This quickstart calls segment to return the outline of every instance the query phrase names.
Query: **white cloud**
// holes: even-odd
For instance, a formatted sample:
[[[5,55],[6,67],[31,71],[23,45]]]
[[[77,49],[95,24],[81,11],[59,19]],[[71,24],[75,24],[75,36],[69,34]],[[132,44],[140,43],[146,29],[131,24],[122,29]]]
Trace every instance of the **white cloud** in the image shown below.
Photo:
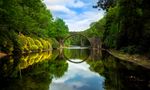
[[[103,11],[99,11],[95,9],[94,9],[91,7],[95,4],[92,2],[97,2],[94,0],[44,0],[44,2],[46,5],[48,9],[50,9],[54,17],[58,17],[63,19],[66,23],[68,26],[70,31],[82,31],[88,29],[90,24],[93,22],[97,21],[98,20],[103,17]]]
[[[44,0],[45,3],[52,4],[63,4],[72,0]]]
[[[78,15],[77,15],[73,18],[71,18],[71,17],[66,20],[65,20],[69,27],[70,31],[80,31],[88,29],[90,24],[93,22],[97,21],[98,20],[103,17],[103,12],[99,13],[101,12],[93,11],[86,11],[88,12],[84,12]]]
[[[62,5],[70,7],[79,8],[83,7],[87,4],[79,0],[44,0],[44,3],[46,3],[46,5]]]
[[[52,11],[57,12],[63,12],[67,14],[71,14],[72,15],[77,13],[73,11],[64,6],[60,5],[50,5],[52,6],[48,6],[46,7]]]
[[[70,0],[73,2],[69,2],[71,3],[67,5],[70,7],[79,8],[81,8],[87,5],[87,4],[81,1]]]

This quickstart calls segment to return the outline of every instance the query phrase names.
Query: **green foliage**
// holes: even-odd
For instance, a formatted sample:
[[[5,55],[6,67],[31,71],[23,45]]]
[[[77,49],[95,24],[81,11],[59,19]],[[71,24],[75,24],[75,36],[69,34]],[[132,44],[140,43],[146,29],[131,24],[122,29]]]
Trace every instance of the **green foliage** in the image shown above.
[[[24,34],[38,34],[36,35],[41,36],[46,35],[42,33],[45,33],[47,29],[48,31],[48,26],[51,24],[49,23],[52,19],[52,16],[50,12],[47,10],[46,9],[45,5],[43,4],[41,0],[31,0],[27,2],[24,0],[2,0],[2,4],[0,6],[1,10],[0,11],[4,14],[0,15],[1,21],[2,19],[2,24],[4,24],[9,25],[11,29],[15,30],[17,32],[22,32]],[[40,33],[35,31],[38,31],[39,29]]]
[[[90,28],[82,32],[80,33],[82,33],[86,36],[90,38],[93,37],[98,37],[102,38],[103,36],[104,30],[105,28],[104,27],[106,20],[107,19],[103,18],[101,19],[97,22],[93,22],[90,26]]]
[[[105,29],[103,37],[104,45],[107,47],[115,48],[116,47],[116,43],[117,35],[119,32],[118,17],[117,13],[118,11],[118,7],[113,7],[115,8],[109,8],[109,9],[106,16],[105,15],[106,20]]]
[[[23,52],[39,51],[40,51],[48,49],[51,49],[52,48],[50,42],[45,40],[41,38],[38,39],[40,40],[29,37],[25,36],[21,34],[21,35],[18,36],[18,41],[19,47],[18,48]]]
[[[50,51],[48,52],[34,53],[26,55],[18,56],[17,54],[17,58],[13,58],[12,56],[3,58],[1,59],[0,68],[1,71],[0,72],[1,81],[3,81],[5,79],[9,78],[9,85],[4,88],[10,90],[21,90],[19,89],[23,88],[27,90],[31,89],[42,90],[47,90],[49,89],[49,85],[52,79],[53,75],[53,73],[51,73],[51,65],[49,64],[49,60],[50,60],[52,56],[52,52]],[[21,75],[17,74],[21,71],[19,70],[23,71],[21,73]],[[8,82],[6,82],[5,85],[8,84]],[[56,72],[59,70],[55,70]],[[54,68],[57,69],[57,68],[58,67]],[[21,78],[21,79],[18,78],[22,77]]]
[[[51,28],[52,26],[52,30],[48,32],[48,35],[52,37],[57,39],[59,42],[59,40],[64,38],[69,34],[69,30],[67,25],[65,25],[65,23],[62,19],[58,18],[53,22]]]
[[[87,39],[89,38],[79,33],[75,32],[70,32],[70,35],[73,35],[65,39],[64,44],[65,42],[65,46],[73,45],[78,46],[89,46],[90,44],[89,40]]]
[[[132,45],[139,45],[140,38],[142,37],[142,29],[143,25],[141,24],[143,24],[141,20],[142,16],[141,18],[141,14],[138,13],[137,10],[138,9],[140,8],[139,4],[141,4],[135,0],[130,1],[128,0],[125,1],[125,0],[122,1],[120,1],[118,5],[119,5],[120,9],[119,8],[119,13],[118,13],[120,20],[120,31],[117,42],[117,48],[124,47]],[[128,3],[128,6],[125,4]]]
[[[117,0],[98,0],[97,3],[97,5],[92,7],[102,9],[104,10],[107,10],[111,7],[115,5],[115,1]]]
[[[52,47],[56,49],[57,48],[59,47],[59,43],[55,38],[51,38]]]
[[[138,53],[137,49],[136,48],[138,47],[134,46],[130,46],[122,48],[121,47],[121,51],[126,52],[130,54]]]
[[[46,7],[42,0],[28,0],[30,1],[22,0],[1,0],[0,3],[0,41],[2,41],[1,45],[0,43],[0,48],[3,52],[10,53],[13,51],[23,51],[36,50],[38,49],[39,50],[51,48],[51,44],[46,40],[44,40],[44,39],[51,38],[60,38],[65,37],[68,32],[68,28],[65,24],[65,22],[61,19],[59,19],[53,20],[53,17],[51,13]],[[20,40],[17,40],[17,36],[21,33],[26,37],[20,36]],[[29,36],[27,39],[26,36]],[[38,39],[41,38],[43,38],[42,39]]]
[[[77,59],[84,60],[88,58],[89,54],[90,51],[85,49],[64,49],[63,53],[65,57],[71,60],[72,59]]]
[[[149,12],[150,7],[148,4],[148,0],[99,0],[97,4],[96,8],[101,8],[105,10],[106,10],[106,14],[104,17],[105,20],[103,38],[103,43],[105,47],[110,48],[122,49],[123,51],[131,53],[140,53],[145,52],[143,53],[150,52],[150,49],[148,44],[150,43],[150,35],[149,31],[150,31],[149,25],[150,27],[150,10]],[[95,30],[91,29],[91,32]],[[95,33],[94,35],[96,35]],[[100,24],[99,25],[100,27]]]
[[[40,41],[39,40],[35,40],[35,45],[37,45],[38,46],[41,51],[43,47]]]
[[[15,41],[17,37],[16,34],[13,31],[8,31],[8,30],[6,30],[4,31],[3,28],[0,28],[0,51],[2,51],[9,54],[12,54],[12,51],[15,49]],[[4,33],[4,32],[6,32]],[[7,34],[7,35],[6,35]]]
[[[43,45],[43,49],[46,50],[47,49],[51,49],[51,45],[50,42],[47,41],[41,38],[38,40],[40,40],[42,45]]]

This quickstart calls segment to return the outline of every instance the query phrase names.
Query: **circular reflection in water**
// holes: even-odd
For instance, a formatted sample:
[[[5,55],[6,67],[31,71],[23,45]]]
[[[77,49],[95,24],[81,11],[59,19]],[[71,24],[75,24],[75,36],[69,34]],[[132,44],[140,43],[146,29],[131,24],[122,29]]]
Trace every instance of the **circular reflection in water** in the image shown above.
[[[72,49],[68,48],[70,49],[64,49],[64,58],[70,62],[75,63],[81,63],[85,61],[89,58],[90,54],[90,50],[88,49]]]
[[[81,59],[70,59],[66,57],[65,58],[70,62],[79,64],[77,63],[80,63],[85,62],[88,58],[88,57],[83,60]]]

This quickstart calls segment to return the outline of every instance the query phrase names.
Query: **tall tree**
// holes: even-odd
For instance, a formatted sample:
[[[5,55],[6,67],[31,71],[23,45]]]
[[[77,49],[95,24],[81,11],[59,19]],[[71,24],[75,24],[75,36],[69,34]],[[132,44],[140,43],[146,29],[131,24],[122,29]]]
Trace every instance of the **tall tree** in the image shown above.
[[[57,39],[58,41],[64,38],[69,34],[69,30],[68,27],[62,19],[58,18],[50,25],[54,25],[53,26],[52,30],[49,31],[49,35]]]

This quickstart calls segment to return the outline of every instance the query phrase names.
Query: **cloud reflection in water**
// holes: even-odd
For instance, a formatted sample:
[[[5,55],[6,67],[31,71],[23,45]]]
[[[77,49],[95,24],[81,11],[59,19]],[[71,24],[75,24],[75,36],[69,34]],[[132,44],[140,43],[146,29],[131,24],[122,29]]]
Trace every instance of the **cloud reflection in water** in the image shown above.
[[[68,66],[68,71],[66,71],[64,75],[60,78],[55,78],[53,79],[51,84],[50,86],[50,90],[104,90],[104,87],[103,86],[105,78],[101,76],[97,73],[90,71],[89,67],[91,66],[85,62],[78,64],[73,63],[69,62],[68,61],[69,68]]]

